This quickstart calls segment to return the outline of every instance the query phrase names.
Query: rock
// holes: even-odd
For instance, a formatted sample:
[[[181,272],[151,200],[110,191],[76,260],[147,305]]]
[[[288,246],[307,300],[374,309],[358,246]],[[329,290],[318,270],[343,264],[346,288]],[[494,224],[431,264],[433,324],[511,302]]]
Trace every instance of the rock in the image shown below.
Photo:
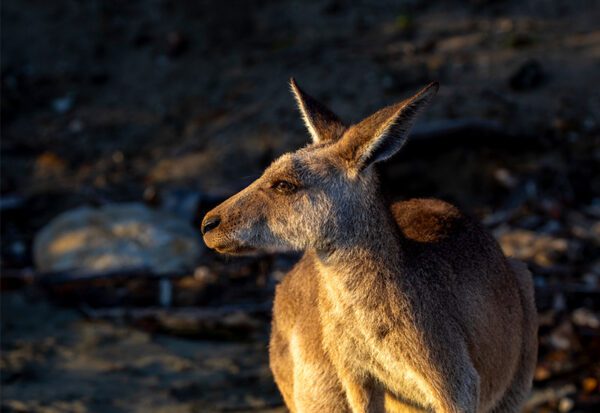
[[[600,245],[600,220],[595,219],[591,219],[578,212],[574,211],[569,213],[567,216],[571,232],[577,238],[588,241],[594,244]]]
[[[529,60],[519,67],[515,73],[511,76],[509,81],[510,87],[514,90],[521,91],[532,90],[542,85],[546,79],[546,75],[540,63],[535,60]]]
[[[516,49],[520,49],[525,48],[531,46],[535,44],[535,39],[526,33],[512,33],[507,40],[507,45],[512,48]]]
[[[584,308],[578,308],[572,313],[571,317],[574,324],[581,327],[585,327],[593,329],[597,329],[600,328],[600,317],[588,309]]]
[[[471,34],[460,35],[448,37],[443,39],[438,42],[437,46],[437,50],[442,53],[454,54],[472,50],[477,47],[484,42],[484,33],[469,33]]]
[[[63,97],[57,98],[52,101],[52,107],[55,112],[59,114],[63,114],[71,110],[73,106],[74,102],[74,100],[72,96],[65,96]]]
[[[600,390],[599,383],[598,379],[594,377],[586,377],[582,382],[582,386],[583,390],[587,393],[591,393],[597,390],[597,389]]]
[[[58,180],[63,178],[68,168],[66,161],[55,153],[47,151],[37,157],[34,164],[34,176],[41,180],[47,181]]]
[[[574,405],[574,401],[570,398],[562,398],[559,402],[558,409],[561,413],[565,413],[570,411],[573,409]]]
[[[65,212],[54,219],[37,234],[34,241],[34,258],[37,269],[43,272],[50,272],[70,270],[104,271],[130,267],[146,267],[154,272],[163,273],[194,267],[202,251],[202,245],[198,234],[187,222],[167,213],[155,211],[141,204],[113,204],[98,208],[83,207]]]
[[[332,16],[334,15],[338,15],[343,11],[344,7],[344,3],[338,0],[331,0],[324,5],[321,10],[323,14]]]
[[[506,188],[511,189],[515,188],[518,183],[518,179],[508,169],[504,168],[497,168],[493,173],[494,178],[502,185]]]
[[[167,34],[167,48],[166,52],[169,57],[173,58],[181,56],[187,50],[188,46],[188,38],[181,33],[182,32],[174,31]]]
[[[573,329],[573,325],[569,321],[564,321],[555,328],[554,328],[549,337],[549,344],[555,349],[564,351],[572,349],[576,346],[577,338]]]

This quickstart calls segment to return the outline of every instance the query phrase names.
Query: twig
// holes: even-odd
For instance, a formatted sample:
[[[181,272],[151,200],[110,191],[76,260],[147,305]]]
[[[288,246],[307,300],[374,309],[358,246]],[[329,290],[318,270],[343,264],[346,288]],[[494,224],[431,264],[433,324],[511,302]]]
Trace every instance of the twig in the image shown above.
[[[80,308],[87,317],[95,319],[126,319],[135,320],[147,318],[157,318],[164,315],[172,317],[179,317],[191,320],[205,321],[212,320],[220,320],[229,315],[242,312],[246,314],[252,314],[257,315],[266,314],[270,312],[272,305],[270,301],[269,302],[228,305],[210,308],[184,307],[178,307],[167,309],[159,307],[132,308],[118,307],[95,309],[88,306]]]
[[[566,284],[551,285],[535,286],[536,293],[552,294],[556,293],[573,294],[596,295],[600,295],[600,288],[581,284],[565,283]]]
[[[479,118],[463,118],[459,119],[443,119],[431,121],[425,124],[420,124],[416,125],[411,134],[411,140],[429,140],[452,135],[487,135],[506,136],[508,134],[502,124],[497,121]]]
[[[249,332],[260,330],[265,324],[260,318],[268,316],[271,308],[271,302],[253,304],[229,305],[220,307],[206,308],[183,307],[166,309],[153,307],[149,308],[112,308],[94,309],[87,307],[81,309],[86,317],[92,319],[101,319],[126,322],[148,327],[172,334],[188,336],[234,337],[240,333],[245,335]]]
[[[194,269],[181,270],[165,273],[157,273],[145,267],[133,267],[129,268],[101,271],[82,271],[78,270],[50,272],[37,272],[31,268],[20,270],[15,270],[7,269],[2,271],[1,278],[5,280],[11,279],[20,281],[31,284],[36,283],[44,285],[57,285],[75,282],[88,282],[97,280],[114,279],[157,279],[155,280],[165,279],[180,278],[194,274]]]

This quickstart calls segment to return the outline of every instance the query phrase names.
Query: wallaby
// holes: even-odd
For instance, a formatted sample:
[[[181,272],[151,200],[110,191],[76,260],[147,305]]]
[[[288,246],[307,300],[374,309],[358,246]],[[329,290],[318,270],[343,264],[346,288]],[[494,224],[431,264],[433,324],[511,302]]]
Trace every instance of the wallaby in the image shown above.
[[[291,87],[313,143],[274,161],[259,179],[209,212],[201,223],[206,245],[220,253],[240,254],[258,250],[277,251],[304,251],[303,257],[276,288],[270,344],[270,367],[288,408],[293,412],[375,412],[392,411],[479,412],[518,412],[530,391],[537,354],[537,319],[531,275],[522,263],[507,259],[492,236],[477,223],[446,202],[432,199],[415,199],[386,206],[380,193],[374,164],[392,157],[403,145],[415,119],[437,93],[438,84],[434,82],[409,99],[383,109],[349,128],[330,110],[300,89],[292,78]]]

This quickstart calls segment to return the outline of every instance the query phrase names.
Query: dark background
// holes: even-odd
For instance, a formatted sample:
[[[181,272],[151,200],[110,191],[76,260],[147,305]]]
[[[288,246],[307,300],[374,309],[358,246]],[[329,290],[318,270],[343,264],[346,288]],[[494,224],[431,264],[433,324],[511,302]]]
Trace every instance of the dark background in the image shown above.
[[[51,284],[36,281],[31,247],[36,233],[57,214],[82,205],[100,206],[124,201],[145,203],[157,209],[180,204],[193,205],[180,213],[194,228],[207,208],[250,183],[277,155],[304,145],[308,139],[286,82],[291,76],[350,123],[383,106],[401,100],[434,79],[441,83],[440,94],[416,127],[412,139],[403,152],[381,168],[384,192],[393,199],[417,196],[441,197],[478,216],[497,237],[506,253],[527,261],[535,276],[540,314],[540,360],[529,411],[593,411],[598,408],[600,371],[600,164],[600,2],[592,0],[330,1],[4,0],[2,6],[1,192],[2,196],[2,409],[17,412],[121,412],[284,411],[268,370],[266,350],[270,301],[275,284],[294,261],[294,256],[228,259],[203,251],[197,270],[175,277],[173,309],[141,316],[134,311],[156,307],[158,283],[143,276]],[[182,313],[183,309],[216,309],[209,323],[202,322],[206,314]]]

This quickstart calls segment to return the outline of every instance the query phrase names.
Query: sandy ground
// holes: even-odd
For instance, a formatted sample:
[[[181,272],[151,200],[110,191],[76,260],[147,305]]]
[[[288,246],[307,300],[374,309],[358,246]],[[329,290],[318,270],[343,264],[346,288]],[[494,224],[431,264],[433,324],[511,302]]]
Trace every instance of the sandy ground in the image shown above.
[[[229,342],[186,340],[167,336],[150,334],[134,328],[107,322],[84,320],[78,312],[57,308],[39,296],[9,293],[2,296],[2,410],[9,412],[101,412],[105,413],[134,412],[168,412],[257,411],[272,412],[283,411],[280,398],[273,382],[267,363],[267,338],[246,342]]]

